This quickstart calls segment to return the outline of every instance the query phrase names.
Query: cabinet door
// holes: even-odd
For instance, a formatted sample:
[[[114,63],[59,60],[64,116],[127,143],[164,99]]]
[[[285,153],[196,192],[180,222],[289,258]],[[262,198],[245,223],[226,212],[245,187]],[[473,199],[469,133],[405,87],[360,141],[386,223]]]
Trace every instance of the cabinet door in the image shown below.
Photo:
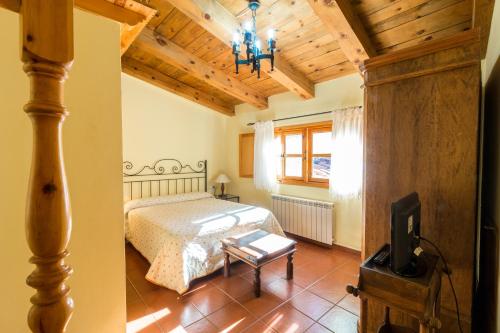
[[[246,133],[244,134],[240,134],[239,143],[239,177],[251,178],[253,177],[254,157],[254,133]]]

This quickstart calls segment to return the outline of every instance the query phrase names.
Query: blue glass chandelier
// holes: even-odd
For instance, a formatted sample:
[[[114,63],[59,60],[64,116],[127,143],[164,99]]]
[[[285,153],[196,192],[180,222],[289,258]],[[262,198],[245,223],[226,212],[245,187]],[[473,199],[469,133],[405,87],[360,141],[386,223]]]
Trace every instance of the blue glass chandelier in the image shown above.
[[[241,33],[238,31],[233,34],[232,49],[235,58],[236,74],[239,74],[239,65],[245,65],[249,66],[252,65],[252,74],[256,71],[259,79],[260,77],[261,59],[269,59],[271,63],[271,70],[274,70],[274,54],[276,47],[275,33],[274,29],[270,29],[268,32],[267,48],[268,54],[262,52],[262,43],[257,35],[256,20],[256,12],[260,5],[260,0],[249,0],[248,7],[252,13],[252,21],[246,22],[243,27],[243,32]],[[240,59],[241,47],[242,40],[246,47],[246,59]]]

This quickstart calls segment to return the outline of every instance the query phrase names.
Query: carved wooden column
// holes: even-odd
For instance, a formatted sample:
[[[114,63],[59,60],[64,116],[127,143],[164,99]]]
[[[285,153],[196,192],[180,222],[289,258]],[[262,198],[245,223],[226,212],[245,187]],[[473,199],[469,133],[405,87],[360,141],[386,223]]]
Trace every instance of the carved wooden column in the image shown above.
[[[73,301],[69,295],[70,288],[65,283],[73,270],[64,263],[71,230],[71,219],[69,198],[63,160],[61,129],[67,113],[63,104],[64,84],[73,59],[73,2],[68,0],[23,0],[21,10],[22,38],[22,60],[24,64],[24,70],[30,78],[31,90],[30,99],[24,108],[33,123],[33,150],[31,172],[27,198],[26,217],[26,233],[28,244],[34,256],[29,261],[37,266],[27,280],[27,284],[36,289],[37,293],[30,299],[33,305],[28,316],[28,323],[31,330],[36,333],[64,333],[73,310]]]

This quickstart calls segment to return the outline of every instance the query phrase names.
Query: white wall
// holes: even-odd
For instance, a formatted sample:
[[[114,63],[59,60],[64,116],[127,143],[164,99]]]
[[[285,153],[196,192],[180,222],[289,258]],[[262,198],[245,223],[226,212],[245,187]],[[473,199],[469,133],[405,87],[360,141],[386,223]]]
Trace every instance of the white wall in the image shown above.
[[[173,158],[192,165],[201,160],[208,160],[209,181],[213,180],[219,172],[225,169],[227,157],[225,136],[226,128],[226,116],[128,75],[122,73],[123,151],[124,160],[130,161],[136,166],[149,164],[161,158]]]
[[[119,24],[75,9],[75,62],[67,84],[66,101],[70,115],[65,122],[63,133],[67,175],[72,203],[73,221],[72,239],[69,246],[71,254],[68,261],[76,273],[69,280],[75,305],[75,311],[67,332],[78,333],[123,333],[125,329],[125,274],[123,216],[121,197],[121,123],[120,100],[120,29]],[[25,238],[24,223],[24,210],[31,152],[31,126],[29,118],[23,111],[23,106],[28,100],[28,81],[19,58],[19,16],[0,8],[0,113],[2,117],[0,124],[0,194],[0,259],[3,268],[0,289],[0,332],[28,332],[26,321],[29,305],[29,298],[35,291],[25,285],[25,278],[35,267],[27,262],[30,255]]]
[[[233,180],[228,186],[228,193],[240,194],[242,202],[259,205],[270,208],[271,204],[271,197],[268,192],[255,190],[252,179],[238,177],[238,150],[238,134],[254,131],[247,123],[259,120],[266,120],[331,110],[344,107],[363,105],[363,91],[361,87],[363,80],[359,74],[354,74],[342,78],[316,85],[316,97],[310,100],[305,101],[289,92],[269,97],[269,108],[265,110],[257,110],[248,104],[244,104],[237,107],[237,116],[228,119],[227,143],[228,155],[228,175]],[[335,213],[336,227],[335,234],[336,244],[359,250],[361,246],[362,227],[361,212],[361,199],[335,203]],[[278,192],[283,194],[326,201],[332,201],[327,189],[313,187],[289,185],[280,185]],[[322,115],[280,122],[275,125],[280,126],[316,122],[332,119],[330,115]]]

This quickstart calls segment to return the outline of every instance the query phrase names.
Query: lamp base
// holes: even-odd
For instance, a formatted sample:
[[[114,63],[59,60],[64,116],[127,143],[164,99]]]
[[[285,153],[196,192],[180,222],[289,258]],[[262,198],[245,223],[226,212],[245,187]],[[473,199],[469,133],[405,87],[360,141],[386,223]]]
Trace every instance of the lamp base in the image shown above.
[[[224,192],[225,188],[224,183],[221,183],[221,196],[224,196]]]

